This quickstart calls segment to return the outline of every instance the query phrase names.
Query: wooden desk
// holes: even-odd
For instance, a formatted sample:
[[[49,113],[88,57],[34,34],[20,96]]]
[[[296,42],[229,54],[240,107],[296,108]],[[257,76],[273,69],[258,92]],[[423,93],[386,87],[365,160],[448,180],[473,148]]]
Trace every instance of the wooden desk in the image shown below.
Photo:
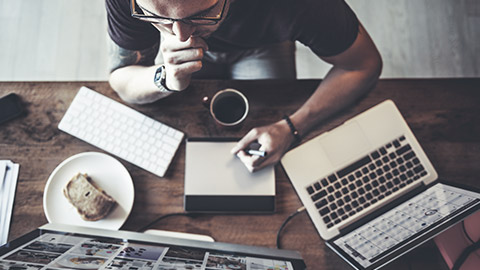
[[[480,79],[449,79],[415,80],[381,80],[372,92],[349,108],[336,115],[307,135],[307,139],[333,128],[352,116],[388,98],[394,100],[442,178],[473,186],[479,186],[480,165]],[[82,151],[102,151],[61,131],[56,127],[79,88],[84,85],[115,99],[120,100],[106,82],[58,82],[54,83],[0,83],[0,97],[12,91],[20,94],[26,105],[28,115],[0,126],[0,159],[10,159],[21,164],[9,240],[15,238],[47,222],[42,205],[43,191],[49,175],[61,161]],[[149,105],[132,107],[160,121],[184,131],[188,137],[205,136],[242,136],[254,126],[265,125],[278,120],[285,114],[293,113],[310,95],[320,81],[314,80],[299,81],[195,81],[189,90]],[[280,165],[276,169],[277,189],[277,212],[271,215],[207,215],[195,218],[171,217],[156,224],[154,228],[211,235],[218,241],[275,247],[276,231],[287,216],[302,205]],[[184,142],[180,147],[165,177],[160,178],[120,159],[131,174],[135,187],[135,205],[122,230],[136,230],[163,214],[183,211],[183,192],[185,149]],[[303,213],[291,221],[284,230],[282,241],[284,248],[300,251],[310,269],[352,269],[343,260],[326,247],[313,226],[307,214]],[[251,111],[241,130],[227,131],[217,126],[201,103],[201,98],[227,87],[233,87],[245,93],[251,104]],[[386,269],[443,269],[447,268],[434,244],[430,241],[387,266]]]

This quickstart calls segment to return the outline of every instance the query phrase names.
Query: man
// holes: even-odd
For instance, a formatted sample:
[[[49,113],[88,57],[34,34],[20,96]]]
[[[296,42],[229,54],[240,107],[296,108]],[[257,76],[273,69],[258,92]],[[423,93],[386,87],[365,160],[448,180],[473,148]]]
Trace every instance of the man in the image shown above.
[[[313,127],[373,88],[380,74],[382,65],[381,58],[373,42],[353,12],[343,0],[106,0],[110,36],[112,40],[110,48],[111,72],[109,81],[112,87],[125,101],[135,103],[148,103],[186,89],[192,78],[240,79],[295,78],[294,41],[298,40],[309,47],[316,55],[333,66],[311,97],[293,114],[270,125],[255,128],[245,135],[232,150],[251,172],[278,162],[290,146]],[[268,153],[267,157],[251,156],[242,151],[254,140],[261,144],[261,149]],[[153,64],[159,47],[163,55],[164,66]]]

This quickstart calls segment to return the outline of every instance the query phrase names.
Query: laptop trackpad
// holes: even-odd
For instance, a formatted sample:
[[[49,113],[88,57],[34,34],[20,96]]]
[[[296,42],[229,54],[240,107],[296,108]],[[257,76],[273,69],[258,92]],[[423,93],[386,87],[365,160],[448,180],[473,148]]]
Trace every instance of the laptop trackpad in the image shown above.
[[[369,149],[370,143],[357,121],[354,121],[338,127],[331,131],[322,139],[321,143],[329,159],[333,166],[346,165],[345,163],[350,163],[357,159],[362,154]]]

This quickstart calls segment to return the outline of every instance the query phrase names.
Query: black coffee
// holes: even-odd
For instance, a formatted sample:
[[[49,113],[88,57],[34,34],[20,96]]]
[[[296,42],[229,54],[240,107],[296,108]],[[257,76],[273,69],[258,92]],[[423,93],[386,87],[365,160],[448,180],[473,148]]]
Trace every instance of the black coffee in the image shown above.
[[[241,119],[245,113],[246,107],[244,100],[240,97],[234,96],[226,96],[224,97],[220,97],[216,99],[213,105],[213,112],[216,118],[222,122],[227,123],[233,123]]]

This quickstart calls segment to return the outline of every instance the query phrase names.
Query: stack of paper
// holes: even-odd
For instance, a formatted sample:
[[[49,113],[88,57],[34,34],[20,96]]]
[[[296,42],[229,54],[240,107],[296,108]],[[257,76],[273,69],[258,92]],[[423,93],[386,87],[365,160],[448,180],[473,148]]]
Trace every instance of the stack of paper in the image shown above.
[[[16,164],[11,161],[7,160],[0,160],[0,246],[8,242],[7,241],[12,213],[15,194],[16,185],[18,176],[19,168],[19,164]]]

